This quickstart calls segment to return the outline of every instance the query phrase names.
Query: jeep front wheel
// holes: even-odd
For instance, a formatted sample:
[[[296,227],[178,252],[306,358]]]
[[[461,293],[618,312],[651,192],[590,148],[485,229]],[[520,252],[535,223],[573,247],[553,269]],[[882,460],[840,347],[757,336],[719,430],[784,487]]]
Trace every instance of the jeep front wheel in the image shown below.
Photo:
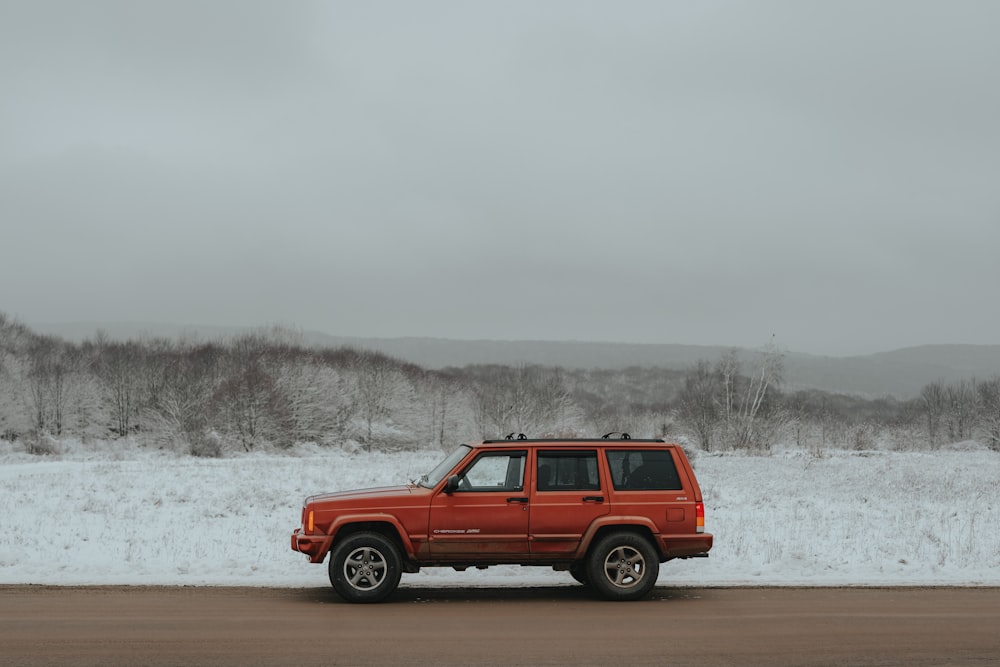
[[[350,536],[340,541],[332,551],[329,564],[329,574],[331,583],[336,592],[347,601],[361,603],[379,602],[385,599],[397,588],[401,575],[401,557],[398,549],[391,539],[379,533],[371,532],[362,532]]]
[[[588,582],[597,592],[607,599],[619,601],[628,601],[640,599],[648,593],[655,585],[659,570],[659,562],[656,552],[647,539],[633,532],[622,531],[609,534],[599,540],[590,551],[587,563]]]

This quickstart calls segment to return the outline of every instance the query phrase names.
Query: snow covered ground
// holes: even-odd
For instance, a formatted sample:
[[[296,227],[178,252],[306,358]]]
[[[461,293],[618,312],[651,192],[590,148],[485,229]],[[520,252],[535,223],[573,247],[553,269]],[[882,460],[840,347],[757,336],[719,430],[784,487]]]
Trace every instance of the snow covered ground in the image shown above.
[[[198,459],[112,443],[62,443],[63,454],[36,458],[5,442],[0,443],[0,584],[156,584],[179,585],[327,586],[326,569],[289,550],[289,534],[298,524],[303,497],[314,493],[404,482],[430,469],[444,454],[438,451],[363,455],[305,445],[283,454],[253,454],[221,459]],[[707,527],[716,537],[711,558],[669,562],[661,568],[661,585],[1000,585],[1000,455],[969,442],[930,453],[826,450],[821,457],[801,450],[780,451],[769,457],[701,454],[694,463],[706,497]],[[437,567],[403,577],[401,586],[489,586],[574,585],[569,575],[547,569],[510,566],[461,573]]]

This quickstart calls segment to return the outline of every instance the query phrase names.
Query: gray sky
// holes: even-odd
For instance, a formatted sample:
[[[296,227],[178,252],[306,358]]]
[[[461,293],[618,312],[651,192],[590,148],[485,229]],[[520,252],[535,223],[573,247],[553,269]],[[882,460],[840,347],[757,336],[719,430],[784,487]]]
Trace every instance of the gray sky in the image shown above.
[[[140,2],[0,1],[0,310],[27,323],[142,321],[211,325],[283,324],[339,335],[647,342],[760,346],[772,337],[787,349],[827,354],[866,353],[925,343],[1000,343],[1000,3],[963,1],[545,2]]]

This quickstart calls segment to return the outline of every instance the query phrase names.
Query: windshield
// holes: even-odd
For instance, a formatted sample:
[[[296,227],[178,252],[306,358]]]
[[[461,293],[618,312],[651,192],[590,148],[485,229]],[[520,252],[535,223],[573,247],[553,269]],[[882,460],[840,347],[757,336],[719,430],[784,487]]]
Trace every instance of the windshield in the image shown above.
[[[432,488],[438,484],[448,472],[452,470],[457,463],[467,455],[471,451],[471,447],[465,445],[461,445],[449,455],[430,472],[421,476],[416,482],[420,486],[427,488]]]

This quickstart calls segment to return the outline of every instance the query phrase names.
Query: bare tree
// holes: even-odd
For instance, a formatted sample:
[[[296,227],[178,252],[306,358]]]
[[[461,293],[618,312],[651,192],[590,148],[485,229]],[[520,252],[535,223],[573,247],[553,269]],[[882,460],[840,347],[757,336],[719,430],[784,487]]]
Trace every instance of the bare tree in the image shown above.
[[[555,436],[572,430],[578,421],[577,410],[567,390],[561,369],[535,366],[521,366],[516,369],[515,411],[514,417],[518,432]]]
[[[721,392],[721,400],[716,396],[716,401],[721,403],[721,417],[727,428],[731,425],[735,424],[739,416],[743,387],[749,385],[741,375],[741,364],[737,350],[733,349],[723,355],[716,364],[715,371],[718,377],[718,381],[721,385],[717,391]]]
[[[276,372],[276,379],[280,391],[288,402],[290,413],[290,433],[295,441],[327,443],[336,438],[343,436],[357,409],[354,393],[355,387],[346,373],[326,361],[322,356],[295,349],[286,354]]]
[[[371,451],[374,425],[388,416],[390,399],[395,389],[399,378],[392,362],[389,358],[379,352],[364,351],[358,355],[355,370],[357,386],[356,394],[358,399],[361,415],[364,420],[366,429],[364,447],[366,451]]]
[[[259,367],[252,367],[226,379],[216,391],[213,402],[230,430],[235,432],[244,450],[250,452],[263,441],[281,436],[280,428],[275,428],[275,416],[281,414],[283,405],[275,388],[272,378]]]
[[[28,396],[32,411],[31,428],[38,433],[45,433],[50,422],[49,391],[51,360],[53,353],[54,341],[50,339],[39,339],[31,348],[29,352],[30,365],[27,374]]]
[[[500,366],[483,367],[476,389],[476,420],[483,435],[498,437],[511,432],[540,435],[545,434],[553,435],[574,430],[581,420],[578,408],[570,396],[560,369],[537,366],[520,365],[516,367]]]
[[[1000,452],[1000,376],[996,376],[990,380],[977,383],[976,387],[980,409],[980,423],[984,430],[988,446],[994,451]]]
[[[773,340],[758,351],[756,363],[750,376],[744,376],[741,372],[742,364],[736,350],[731,350],[716,363],[715,370],[717,387],[716,399],[719,405],[719,417],[723,428],[724,438],[730,447],[741,449],[769,449],[768,426],[774,426],[765,423],[765,418],[775,416],[770,409],[769,397],[782,380],[783,370],[783,357]]]
[[[946,404],[945,421],[948,431],[949,438],[953,441],[959,441],[968,439],[972,437],[972,429],[977,420],[978,414],[977,396],[974,387],[974,381],[963,380],[949,385],[945,389]]]
[[[93,367],[110,401],[112,422],[110,431],[119,437],[123,437],[132,432],[135,426],[135,418],[139,411],[141,390],[140,378],[143,361],[144,349],[137,341],[118,342],[109,340],[106,334],[98,332],[96,340],[92,346],[96,356]]]
[[[289,408],[286,398],[280,391],[274,378],[274,369],[268,356],[269,346],[267,339],[260,335],[250,334],[235,339],[230,346],[223,380],[215,391],[212,402],[215,414],[219,416],[229,432],[235,432],[245,451],[252,451],[261,441],[270,441],[282,445],[290,444],[289,430]]]
[[[752,377],[741,375],[741,363],[736,350],[729,351],[713,366],[702,359],[686,374],[684,387],[679,396],[680,417],[696,434],[702,447],[706,449],[712,447],[715,434],[721,427],[724,442],[733,448],[746,449],[769,449],[770,436],[777,427],[778,412],[770,403],[771,395],[782,379],[783,356],[772,342],[759,351],[757,364]]]
[[[191,453],[199,455],[217,455],[221,453],[217,442],[208,437],[209,406],[216,389],[221,382],[222,348],[214,344],[176,344],[161,340],[149,356],[146,377],[147,394],[144,420],[149,423],[152,437],[165,438],[168,444],[175,446],[179,440],[184,442]]]
[[[948,407],[948,398],[943,381],[939,380],[923,386],[918,401],[919,408],[924,418],[927,430],[928,440],[931,447],[935,448],[939,446],[939,437],[942,419]]]
[[[477,425],[482,435],[486,437],[499,437],[511,428],[511,424],[514,408],[508,385],[512,382],[510,367],[502,366],[490,366],[476,384],[475,391],[475,417]]]
[[[32,420],[27,413],[33,410],[25,410],[28,391],[25,386],[27,376],[31,372],[30,351],[36,337],[26,326],[0,312],[0,437],[12,440],[31,427]]]
[[[455,383],[450,379],[432,372],[425,372],[420,379],[420,395],[424,406],[427,440],[442,448],[446,442],[446,433],[456,428],[460,404]]]
[[[783,357],[773,340],[760,350],[758,357],[758,368],[746,384],[744,397],[737,414],[737,419],[729,425],[736,425],[734,446],[742,448],[770,448],[765,438],[761,438],[760,420],[762,416],[762,409],[768,396],[768,391],[780,384],[784,371]]]
[[[39,432],[49,432],[55,435],[61,435],[66,425],[70,380],[70,376],[74,369],[78,357],[72,347],[52,337],[39,337],[34,340],[29,350],[30,363],[27,378],[33,417],[32,421],[34,429]]]
[[[684,386],[679,397],[679,418],[695,432],[700,447],[706,451],[711,451],[713,446],[713,436],[720,418],[720,402],[719,398],[720,388],[719,375],[715,373],[707,360],[699,360],[685,377]],[[723,388],[722,412],[724,415],[728,392]]]

